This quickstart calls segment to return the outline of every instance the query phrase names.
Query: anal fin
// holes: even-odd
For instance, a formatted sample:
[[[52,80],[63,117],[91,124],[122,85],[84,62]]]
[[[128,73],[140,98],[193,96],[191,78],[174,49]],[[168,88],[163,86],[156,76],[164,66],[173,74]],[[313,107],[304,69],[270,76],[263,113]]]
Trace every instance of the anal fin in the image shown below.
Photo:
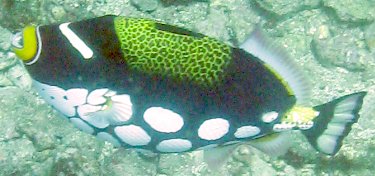
[[[249,145],[273,157],[277,157],[285,154],[291,146],[293,144],[291,138],[291,131],[287,131],[289,132],[284,132],[271,134],[254,140],[248,142]]]
[[[238,147],[238,144],[233,144],[235,145],[229,145],[212,148],[205,150],[204,151],[204,160],[206,164],[207,162],[208,167],[210,170],[215,171],[219,170],[222,166],[226,164],[233,151]]]

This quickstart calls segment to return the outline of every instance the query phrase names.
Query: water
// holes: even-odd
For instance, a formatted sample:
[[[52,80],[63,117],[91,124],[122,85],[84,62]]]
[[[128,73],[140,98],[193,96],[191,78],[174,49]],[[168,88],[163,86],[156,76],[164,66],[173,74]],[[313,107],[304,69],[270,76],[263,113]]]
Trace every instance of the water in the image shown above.
[[[374,117],[375,111],[373,107],[375,95],[375,37],[374,30],[375,12],[370,8],[375,6],[374,1],[336,1],[332,0],[290,1],[247,1],[243,0],[179,1],[168,0],[147,2],[148,1],[92,1],[83,0],[58,2],[46,1],[3,1],[0,7],[0,142],[0,175],[373,175],[375,156],[373,151],[375,142]],[[316,105],[346,94],[363,90],[369,91],[362,110],[362,116],[345,140],[340,152],[333,159],[317,153],[298,132],[293,136],[295,144],[286,155],[278,158],[272,158],[252,148],[241,147],[232,154],[227,164],[218,171],[209,171],[203,161],[201,152],[163,155],[159,158],[138,153],[132,150],[118,149],[76,129],[57,112],[40,99],[30,87],[30,78],[24,69],[11,52],[9,41],[11,35],[29,23],[42,24],[71,21],[99,16],[107,14],[112,14],[156,19],[187,28],[235,45],[245,40],[255,26],[260,24],[267,35],[284,48],[287,53],[296,61],[311,82],[312,94],[311,105]]]

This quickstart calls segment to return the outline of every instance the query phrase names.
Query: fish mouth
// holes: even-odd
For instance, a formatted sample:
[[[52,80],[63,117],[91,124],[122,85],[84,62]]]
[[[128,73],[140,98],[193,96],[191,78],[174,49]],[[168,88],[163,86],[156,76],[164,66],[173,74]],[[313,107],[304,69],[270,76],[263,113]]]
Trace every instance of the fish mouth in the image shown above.
[[[20,49],[23,48],[24,43],[23,42],[23,34],[22,32],[18,32],[12,36],[11,39],[11,43],[12,47]]]

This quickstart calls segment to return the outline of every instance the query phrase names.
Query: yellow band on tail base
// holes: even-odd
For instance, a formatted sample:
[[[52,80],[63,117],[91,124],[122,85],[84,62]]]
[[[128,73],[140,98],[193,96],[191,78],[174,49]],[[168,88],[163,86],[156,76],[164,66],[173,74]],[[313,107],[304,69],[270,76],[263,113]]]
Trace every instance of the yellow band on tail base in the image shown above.
[[[13,51],[14,51],[18,58],[22,59],[24,61],[28,61],[32,59],[36,54],[38,45],[37,42],[36,27],[34,26],[28,26],[24,28],[23,33],[23,48],[17,48],[13,47]]]
[[[288,112],[282,120],[283,122],[288,123],[289,123],[303,124],[314,121],[312,120],[319,115],[319,112],[314,110],[314,109],[306,107],[303,107],[295,106]]]

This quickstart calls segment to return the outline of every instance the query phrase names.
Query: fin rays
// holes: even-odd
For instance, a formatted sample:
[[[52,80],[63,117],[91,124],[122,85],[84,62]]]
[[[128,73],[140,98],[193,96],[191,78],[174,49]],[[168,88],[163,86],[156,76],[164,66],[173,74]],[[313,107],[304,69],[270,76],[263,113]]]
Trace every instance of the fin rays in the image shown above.
[[[302,132],[307,138],[312,146],[319,151],[326,154],[331,155],[335,155],[339,150],[341,148],[343,139],[347,136],[350,131],[353,124],[356,123],[359,117],[359,111],[362,105],[364,96],[366,95],[366,92],[359,92],[348,95],[342,97],[322,105],[314,107],[314,109],[320,112],[319,116],[314,119],[314,123],[315,125],[311,128]]]
[[[309,102],[310,92],[309,86],[309,82],[304,78],[303,74],[296,65],[280,47],[278,47],[267,39],[259,28],[256,28],[251,35],[240,47],[241,48],[247,51],[262,60],[273,68],[287,83],[290,87],[297,98],[297,104],[305,104]]]

